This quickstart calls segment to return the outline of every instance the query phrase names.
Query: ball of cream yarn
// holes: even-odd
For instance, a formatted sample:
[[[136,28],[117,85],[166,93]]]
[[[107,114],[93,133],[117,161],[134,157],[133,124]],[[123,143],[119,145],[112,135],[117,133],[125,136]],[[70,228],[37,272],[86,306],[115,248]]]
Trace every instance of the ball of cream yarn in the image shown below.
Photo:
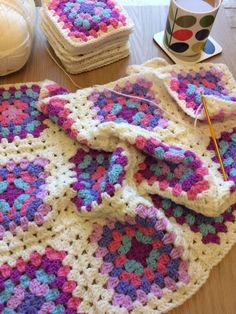
[[[13,72],[17,71],[23,67],[29,58],[32,46],[34,25],[35,19],[35,5],[33,0],[0,0],[0,76],[6,75]]]

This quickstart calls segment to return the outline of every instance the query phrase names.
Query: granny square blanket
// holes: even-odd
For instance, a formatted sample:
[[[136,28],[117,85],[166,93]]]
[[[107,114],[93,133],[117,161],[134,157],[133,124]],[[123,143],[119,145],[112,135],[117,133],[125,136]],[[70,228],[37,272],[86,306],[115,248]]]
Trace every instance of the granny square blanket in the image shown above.
[[[120,313],[164,313],[181,304],[198,290],[207,279],[213,266],[220,262],[236,240],[236,131],[233,105],[235,98],[234,87],[217,88],[224,85],[224,78],[230,75],[232,86],[236,84],[226,66],[209,64],[184,69],[167,65],[163,60],[157,59],[140,66],[130,67],[128,76],[110,84],[83,89],[72,94],[52,81],[0,86],[0,314],[27,313],[54,314],[99,313],[103,314]],[[204,117],[194,129],[193,107],[201,107],[198,95],[205,95],[210,108],[214,97],[217,113],[211,112],[222,157],[229,181],[224,182],[209,130]],[[220,77],[220,86],[215,76]],[[232,114],[227,114],[229,107]]]

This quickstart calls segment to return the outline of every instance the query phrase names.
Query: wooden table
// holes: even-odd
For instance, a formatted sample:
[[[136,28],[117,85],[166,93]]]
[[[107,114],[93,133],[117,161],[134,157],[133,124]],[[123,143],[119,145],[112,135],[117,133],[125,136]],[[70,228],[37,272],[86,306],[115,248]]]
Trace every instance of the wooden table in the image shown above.
[[[152,7],[127,7],[128,12],[134,21],[136,26],[135,31],[131,38],[131,56],[112,65],[87,73],[73,76],[74,80],[81,86],[89,86],[95,84],[100,84],[115,80],[123,76],[128,64],[139,64],[153,57],[163,57],[170,61],[152,40],[153,34],[163,29],[166,21],[167,7]],[[183,305],[168,314],[236,314],[236,308],[236,245],[231,251],[218,266],[213,269],[207,283],[189,300]],[[68,79],[49,57],[45,48],[45,41],[37,27],[36,38],[32,54],[30,59],[26,66],[19,72],[0,79],[0,84],[44,80],[45,78],[53,80],[75,91],[75,88]],[[223,46],[224,52],[219,56],[215,57],[210,61],[226,63],[236,78],[236,61],[235,57],[236,49],[232,41],[230,31],[223,8],[219,13],[213,32],[213,36]]]

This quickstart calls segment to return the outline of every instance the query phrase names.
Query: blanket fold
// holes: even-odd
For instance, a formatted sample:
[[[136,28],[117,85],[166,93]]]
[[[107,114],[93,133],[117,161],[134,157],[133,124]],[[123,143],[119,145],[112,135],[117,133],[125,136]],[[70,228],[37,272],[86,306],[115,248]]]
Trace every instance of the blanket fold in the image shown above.
[[[222,175],[218,170],[219,166],[213,165],[211,158],[216,161],[215,157],[212,158],[212,144],[206,124],[195,129],[190,120],[177,107],[175,102],[166,94],[165,81],[159,72],[166,67],[160,67],[158,73],[152,72],[141,74],[135,74],[103,87],[98,87],[81,90],[73,94],[46,99],[39,103],[39,110],[56,122],[70,135],[81,143],[93,148],[109,151],[113,151],[120,141],[125,141],[137,148],[139,152],[133,153],[140,157],[140,162],[133,166],[135,175],[133,179],[145,193],[159,194],[207,216],[216,216],[222,213],[236,201],[235,184],[233,172],[230,167],[228,182],[224,182]],[[234,125],[234,121],[228,121],[229,125]],[[145,155],[151,156],[145,159]],[[147,160],[148,165],[144,166]]]

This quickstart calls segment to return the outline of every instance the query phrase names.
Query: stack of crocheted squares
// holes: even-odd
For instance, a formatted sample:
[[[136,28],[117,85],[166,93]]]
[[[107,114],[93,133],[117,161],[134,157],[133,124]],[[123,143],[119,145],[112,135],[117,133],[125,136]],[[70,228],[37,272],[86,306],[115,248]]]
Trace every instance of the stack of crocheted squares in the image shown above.
[[[58,58],[59,58],[67,71],[73,74],[80,73],[92,70],[117,61],[128,56],[129,52],[128,40],[133,28],[133,24],[124,9],[114,0],[43,0],[43,7],[41,11],[41,26],[44,33]]]

